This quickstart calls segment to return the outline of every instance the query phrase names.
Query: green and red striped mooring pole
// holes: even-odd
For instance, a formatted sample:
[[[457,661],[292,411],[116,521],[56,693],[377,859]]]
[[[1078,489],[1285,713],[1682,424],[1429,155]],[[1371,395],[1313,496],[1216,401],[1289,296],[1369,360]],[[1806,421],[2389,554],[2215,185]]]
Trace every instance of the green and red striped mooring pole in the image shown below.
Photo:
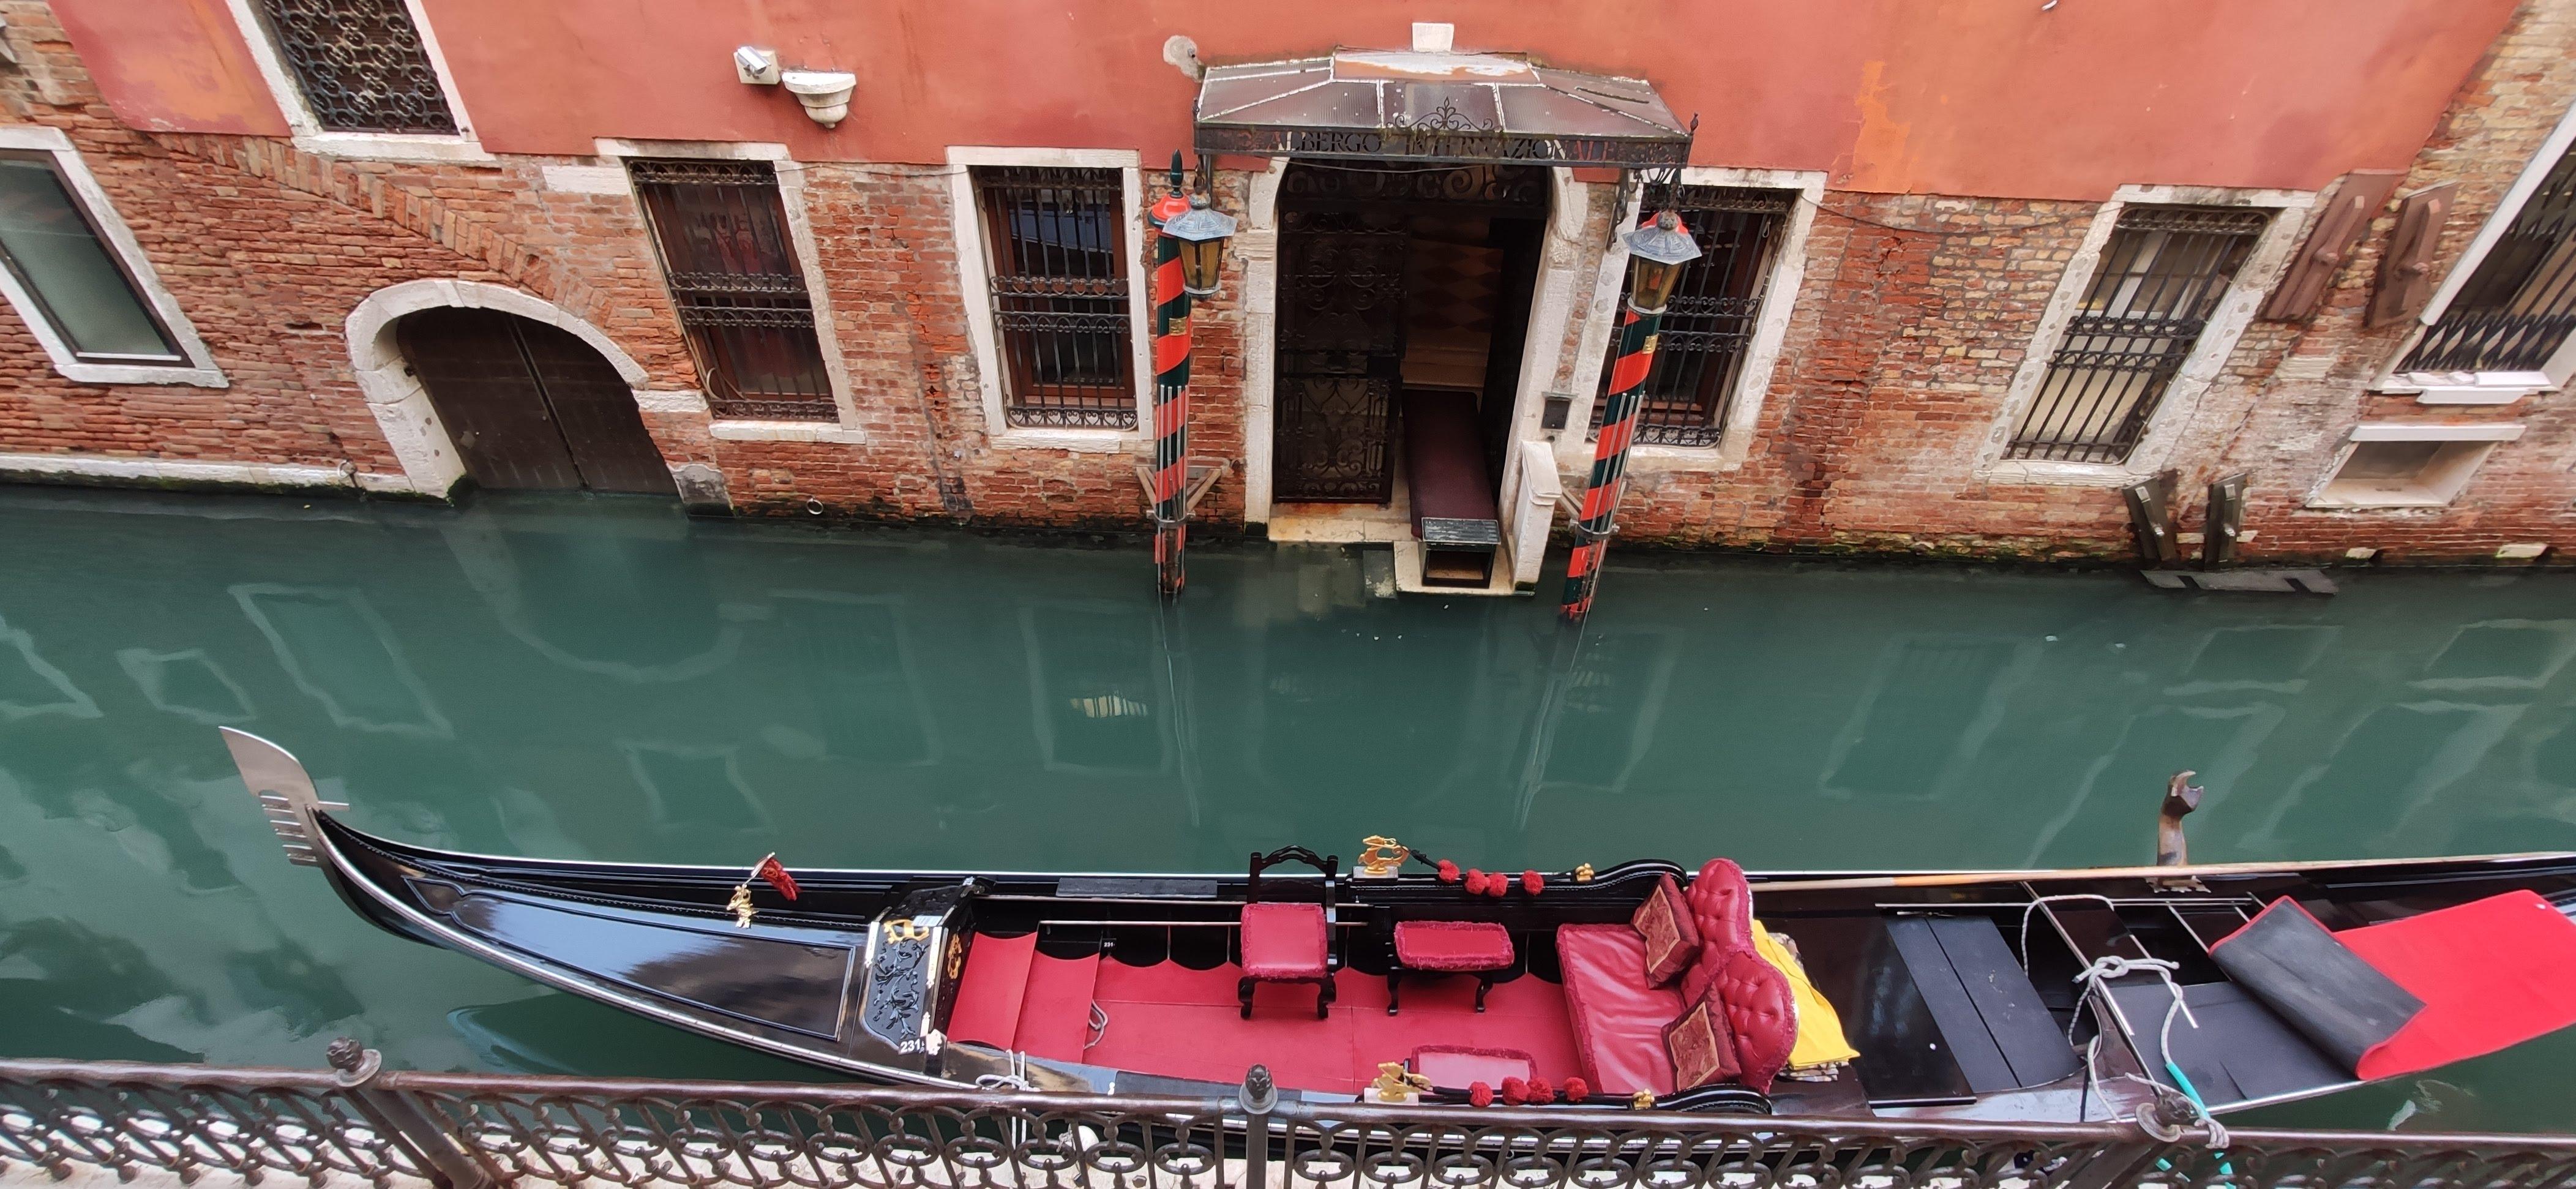
[[[1632,255],[1630,298],[1622,324],[1594,458],[1582,502],[1560,610],[1564,620],[1577,623],[1589,614],[1624,484],[1624,473],[1664,311],[1684,264],[1701,253],[1675,213],[1666,210],[1624,238]]]
[[[1191,297],[1184,283],[1180,240],[1162,230],[1191,210],[1184,188],[1180,153],[1173,154],[1168,193],[1149,211],[1157,230],[1152,278],[1153,318],[1152,354],[1156,377],[1153,423],[1152,517],[1155,527],[1154,550],[1158,590],[1166,597],[1177,596],[1184,588],[1185,497],[1188,419],[1187,394],[1191,340]]]

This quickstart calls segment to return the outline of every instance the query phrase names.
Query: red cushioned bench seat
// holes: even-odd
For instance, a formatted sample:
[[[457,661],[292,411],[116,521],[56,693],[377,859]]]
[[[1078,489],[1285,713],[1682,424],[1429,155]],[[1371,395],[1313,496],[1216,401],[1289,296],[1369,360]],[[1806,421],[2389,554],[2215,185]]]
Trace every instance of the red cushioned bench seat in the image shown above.
[[[1584,1074],[1596,1091],[1623,1096],[1642,1089],[1661,1095],[1674,1092],[1674,1078],[1663,1040],[1664,1029],[1682,1012],[1678,988],[1644,986],[1644,941],[1634,928],[1624,924],[1560,925],[1557,940],[1563,985]]]

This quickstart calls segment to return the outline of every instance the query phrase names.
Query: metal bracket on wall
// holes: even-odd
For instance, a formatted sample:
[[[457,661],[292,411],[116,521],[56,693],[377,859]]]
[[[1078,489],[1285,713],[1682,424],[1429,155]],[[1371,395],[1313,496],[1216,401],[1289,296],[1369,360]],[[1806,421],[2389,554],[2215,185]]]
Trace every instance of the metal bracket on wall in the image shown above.
[[[2176,565],[2181,559],[2174,523],[2175,498],[2178,474],[2168,470],[2124,489],[2141,560],[2150,566],[2161,567]]]
[[[1196,505],[1233,466],[1230,460],[1192,457],[1188,460],[1183,498],[1185,513],[1195,509]],[[1153,469],[1140,462],[1134,469],[1149,508],[1154,500]]]
[[[2200,564],[2205,569],[2232,563],[2235,559],[2241,534],[2245,498],[2249,479],[2248,473],[2240,472],[2212,482],[2208,489]]]

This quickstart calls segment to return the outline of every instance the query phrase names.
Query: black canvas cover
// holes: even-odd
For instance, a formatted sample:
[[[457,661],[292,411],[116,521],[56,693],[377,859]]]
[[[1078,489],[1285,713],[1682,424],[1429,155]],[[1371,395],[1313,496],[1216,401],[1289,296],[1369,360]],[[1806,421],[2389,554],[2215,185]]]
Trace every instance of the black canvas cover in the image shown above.
[[[2283,896],[2257,915],[2252,922],[2210,948],[2211,956],[2224,972],[2347,1070],[2357,1071],[2363,1055],[2396,1033],[2424,1007],[2421,1001],[2357,955],[2293,900]]]

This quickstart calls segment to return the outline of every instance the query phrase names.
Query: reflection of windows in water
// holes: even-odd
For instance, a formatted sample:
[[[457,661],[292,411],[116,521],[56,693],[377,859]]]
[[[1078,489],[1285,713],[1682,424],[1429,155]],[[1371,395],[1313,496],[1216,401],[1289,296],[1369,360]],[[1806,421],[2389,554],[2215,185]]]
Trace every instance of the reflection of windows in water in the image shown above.
[[[1157,708],[1163,703],[1161,651],[1151,618],[1122,608],[1048,605],[1024,608],[1023,625],[1035,689],[1037,728],[1042,751],[1048,763],[1077,767],[1138,771],[1159,769],[1164,763],[1164,736]]]
[[[225,959],[225,973],[237,996],[244,1002],[263,1005],[278,1012],[299,1036],[333,1022],[357,1015],[362,1007],[335,970],[316,961],[302,946],[286,940],[273,950],[233,953]]]
[[[2437,702],[2387,706],[2374,710],[2344,737],[2321,772],[2301,784],[2274,829],[2277,842],[2293,846],[2331,848],[2348,845],[2356,834],[2373,826],[2394,826],[2417,798],[2466,776],[2493,743],[2476,737],[2481,724],[2501,733],[2500,715],[2511,716],[2521,707],[2484,707]]]
[[[2291,693],[2303,685],[2303,676],[2336,638],[2339,628],[2323,625],[2266,625],[2216,629],[2208,634],[2184,674],[2184,681],[2174,692],[2261,688]]]
[[[56,714],[79,718],[95,718],[102,714],[93,699],[73,685],[66,674],[40,656],[29,633],[9,628],[5,620],[0,620],[0,722],[46,714]]]
[[[232,588],[237,602],[270,643],[281,664],[298,686],[321,703],[336,724],[365,730],[448,737],[452,731],[400,650],[391,630],[357,591],[248,584]]]
[[[646,794],[654,821],[664,827],[746,829],[764,826],[768,819],[740,775],[734,747],[704,747],[621,740],[631,771]]]
[[[1614,789],[1621,787],[1650,744],[1672,665],[1671,642],[1662,634],[1630,633],[1600,636],[1585,649],[1564,679],[1565,690],[1550,742],[1545,778],[1548,782]]]
[[[890,603],[837,595],[781,593],[777,601],[784,623],[802,651],[800,664],[831,755],[881,763],[918,764],[933,759],[932,733],[910,666],[897,607]]]
[[[2576,622],[2500,620],[2463,626],[2429,663],[2417,684],[2434,688],[2534,688],[2546,683],[2576,652]]]
[[[1994,685],[2014,659],[2014,645],[2004,641],[1950,638],[1915,639],[1900,641],[1863,709],[1855,737],[1850,739],[1825,781],[1829,787],[1862,794],[1931,796],[1949,761],[1968,745],[1967,735],[1983,714]]]
[[[155,707],[202,724],[213,725],[246,721],[255,715],[244,692],[200,648],[165,654],[137,647],[117,652],[119,663]]]

